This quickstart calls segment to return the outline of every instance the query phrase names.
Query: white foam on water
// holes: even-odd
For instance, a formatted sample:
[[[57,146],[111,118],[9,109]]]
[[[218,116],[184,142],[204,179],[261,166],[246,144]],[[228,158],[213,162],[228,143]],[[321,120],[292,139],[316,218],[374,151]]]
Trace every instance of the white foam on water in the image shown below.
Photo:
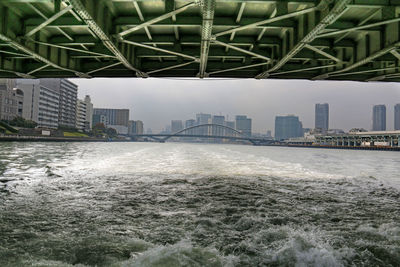
[[[128,267],[148,267],[153,266],[178,267],[191,266],[195,267],[208,266],[224,266],[228,267],[234,265],[236,261],[235,257],[231,256],[227,257],[222,256],[216,249],[210,248],[204,248],[194,247],[189,240],[184,240],[172,245],[158,246],[144,252],[122,265]]]

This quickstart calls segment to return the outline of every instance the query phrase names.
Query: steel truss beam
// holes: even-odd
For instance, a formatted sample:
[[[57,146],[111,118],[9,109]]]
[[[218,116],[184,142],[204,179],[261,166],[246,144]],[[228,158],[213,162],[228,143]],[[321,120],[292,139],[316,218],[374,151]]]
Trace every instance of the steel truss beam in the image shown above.
[[[57,13],[55,14],[51,17],[46,20],[38,26],[28,32],[28,33],[24,36],[29,37],[33,35],[37,32],[39,31],[54,21],[68,12],[72,9],[72,6],[68,6]]]
[[[326,57],[337,62],[341,62],[343,61],[339,59],[322,50],[308,44],[307,45],[306,43],[305,48],[307,48]]]
[[[47,64],[52,67],[63,70],[75,73],[78,77],[85,78],[90,78],[90,76],[84,73],[71,69],[64,67],[61,66],[55,63],[35,52],[25,46],[14,40],[12,40],[8,37],[0,33],[0,40],[1,40],[10,44],[14,47],[23,52],[31,56],[35,59]]]
[[[361,66],[370,62],[381,56],[382,56],[394,50],[398,47],[400,46],[400,42],[397,42],[393,44],[386,47],[359,61],[343,69],[328,73],[325,73],[317,76],[312,79],[315,80],[319,80],[326,79],[335,74],[347,72],[348,71]]]
[[[29,5],[36,13],[40,15],[43,19],[48,20],[49,18],[45,15],[31,3],[28,3],[28,7]],[[71,41],[73,41],[73,38],[69,35],[62,29],[61,28],[56,26],[56,29],[61,33],[67,38]]]
[[[28,71],[28,75],[30,75],[34,73],[44,69],[50,66],[49,64],[44,64],[44,65],[29,72]]]
[[[391,19],[373,23],[370,24],[353,27],[341,30],[333,31],[325,33],[322,33],[318,35],[318,38],[325,37],[327,37],[339,34],[346,33],[353,31],[366,29],[374,27],[392,23],[399,22],[400,20],[400,18],[393,18],[395,19]]]
[[[90,74],[103,70],[114,67],[115,66],[122,64],[122,62],[118,62],[116,63],[110,64],[106,66],[96,69],[93,70],[86,73]]]
[[[124,66],[131,70],[136,72],[137,76],[142,77],[147,77],[147,75],[136,68],[132,66],[132,65],[119,50],[116,46],[110,39],[100,26],[96,22],[83,5],[80,0],[62,0],[70,4],[77,13],[95,34],[102,42],[116,57]]]
[[[270,58],[253,52],[237,47],[217,40],[212,40],[212,43],[223,46],[233,49],[246,54],[251,55],[255,57],[260,58],[264,60],[270,61]]]
[[[308,44],[312,42],[317,36],[321,32],[329,25],[336,21],[343,13],[347,11],[347,5],[352,1],[348,0],[338,0],[335,5],[323,19],[302,39],[282,58],[270,69],[257,75],[255,78],[259,79],[266,78],[270,75],[270,73],[275,71],[279,69],[284,65],[301,50]],[[319,7],[322,8],[324,2],[326,5],[326,1],[321,1]]]
[[[122,40],[123,43],[127,43],[128,44],[145,48],[152,50],[158,51],[182,57],[187,58],[194,60],[197,60],[196,57],[188,55],[178,52],[168,50],[157,47],[152,46],[136,42],[126,40]]]
[[[195,5],[195,2],[192,2],[182,7],[155,18],[143,23],[139,25],[119,33],[118,36],[120,38],[125,36],[133,32],[149,26],[158,22],[164,20],[180,13]]]
[[[168,67],[163,68],[155,70],[153,70],[146,73],[148,74],[153,74],[151,73],[161,72],[167,70],[183,67],[194,63],[200,63],[197,61],[189,61],[191,62],[186,62],[181,64],[173,65],[172,65]]]
[[[66,46],[58,45],[45,42],[36,41],[32,39],[28,39],[29,42],[31,42],[44,45],[47,46],[54,47],[62,49],[69,50],[77,52],[79,52],[96,56],[103,57],[116,58],[115,56],[101,53],[94,52],[87,50],[78,49]]]
[[[256,67],[264,65],[269,64],[269,62],[262,62],[264,63],[259,63],[255,64],[247,65],[239,67],[232,68],[220,70],[218,71],[210,72],[209,75],[225,72],[233,71],[238,70],[249,68]]]
[[[373,10],[362,20],[357,24],[357,26],[361,26],[368,22],[371,19],[378,13],[379,13],[381,9],[376,9],[374,10]],[[339,42],[341,40],[345,38],[351,31],[347,31],[349,32],[344,33],[340,36],[336,38],[334,42],[335,44]]]
[[[15,71],[3,69],[0,69],[0,72],[3,72],[12,73],[22,78],[32,79],[36,78],[35,77],[29,74],[27,74]]]
[[[271,72],[270,76],[274,76],[279,75],[293,73],[306,71],[310,71],[320,69],[334,67],[335,67],[339,64],[333,64],[329,65],[326,65],[313,67],[297,69],[288,71],[284,71],[272,73]]]
[[[198,77],[203,79],[206,75],[206,71],[209,51],[210,47],[214,15],[215,7],[216,3],[215,0],[201,0],[202,14],[203,21],[202,22],[201,40],[200,51],[200,64]]]
[[[287,14],[271,18],[253,23],[243,26],[239,26],[232,29],[220,32],[215,34],[216,38],[217,37],[235,32],[240,31],[247,29],[252,28],[266,24],[271,23],[282,20],[298,16],[312,12],[317,10],[320,9],[320,5],[315,7],[309,8],[303,10],[297,11]]]

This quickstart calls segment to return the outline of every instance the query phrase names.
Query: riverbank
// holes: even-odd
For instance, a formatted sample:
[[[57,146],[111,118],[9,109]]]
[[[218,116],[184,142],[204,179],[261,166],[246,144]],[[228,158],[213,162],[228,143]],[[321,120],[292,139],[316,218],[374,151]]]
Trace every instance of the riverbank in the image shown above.
[[[286,145],[272,145],[275,146],[281,146],[292,147],[311,148],[316,148],[333,149],[337,149],[356,150],[367,150],[386,151],[400,151],[400,147],[378,146],[341,146],[321,145],[301,145],[290,144]]]
[[[7,135],[3,135],[5,136],[0,136],[0,142],[16,142],[14,141],[21,142],[130,142],[130,140],[126,140],[120,139],[114,140],[103,138],[80,137],[59,137],[37,136],[29,136]]]

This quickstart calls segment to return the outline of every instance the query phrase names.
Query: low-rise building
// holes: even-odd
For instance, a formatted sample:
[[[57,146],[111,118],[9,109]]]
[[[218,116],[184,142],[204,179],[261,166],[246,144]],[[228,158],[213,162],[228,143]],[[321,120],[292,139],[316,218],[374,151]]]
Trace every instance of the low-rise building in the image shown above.
[[[22,118],[23,106],[23,102],[24,94],[22,90],[15,88],[15,84],[14,80],[8,79],[1,79],[0,82],[0,120],[11,120],[18,116]]]
[[[139,134],[143,134],[144,130],[144,125],[142,121],[139,120],[135,121],[131,120],[127,123],[129,124],[128,129],[128,134],[131,135]]]
[[[118,109],[98,108],[94,108],[93,113],[95,115],[102,115],[106,117],[107,119],[107,123],[111,125],[120,125],[128,127],[129,115],[129,109]]]

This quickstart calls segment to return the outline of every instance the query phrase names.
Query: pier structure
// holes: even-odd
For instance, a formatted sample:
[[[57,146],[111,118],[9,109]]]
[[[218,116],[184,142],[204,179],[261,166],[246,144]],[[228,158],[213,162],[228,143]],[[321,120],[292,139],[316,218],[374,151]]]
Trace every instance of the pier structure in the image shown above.
[[[400,147],[400,131],[372,131],[368,132],[358,132],[343,134],[334,135],[316,136],[315,139],[315,143],[319,145],[330,146],[355,147]]]

